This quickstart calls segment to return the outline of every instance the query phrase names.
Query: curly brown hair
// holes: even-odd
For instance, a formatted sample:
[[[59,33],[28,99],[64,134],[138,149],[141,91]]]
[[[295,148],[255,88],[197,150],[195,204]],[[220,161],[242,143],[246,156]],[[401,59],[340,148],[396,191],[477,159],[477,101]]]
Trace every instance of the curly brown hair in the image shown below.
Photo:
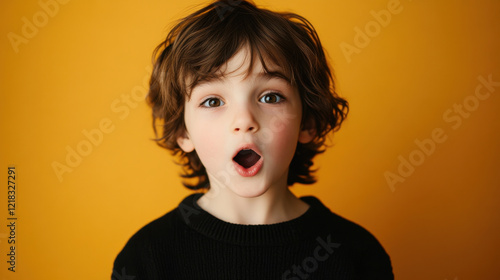
[[[280,66],[292,85],[298,89],[302,103],[302,124],[310,123],[316,134],[314,139],[306,144],[298,143],[296,150],[290,165],[287,183],[291,185],[295,183],[310,184],[315,182],[312,168],[314,156],[324,151],[326,137],[329,132],[338,130],[348,112],[348,102],[337,95],[335,88],[334,79],[318,36],[314,28],[308,20],[294,13],[280,13],[259,8],[251,1],[216,1],[180,20],[169,33],[166,38],[154,51],[154,67],[150,82],[148,101],[152,109],[154,130],[158,144],[180,157],[179,163],[183,166],[184,172],[181,176],[186,180],[182,183],[191,190],[209,189],[209,184],[206,170],[195,151],[187,153],[182,150],[177,143],[177,138],[185,133],[184,113],[185,99],[190,97],[191,90],[198,82],[215,77],[217,70],[229,60],[244,46],[249,46],[251,57],[258,57],[267,72],[266,62]]]

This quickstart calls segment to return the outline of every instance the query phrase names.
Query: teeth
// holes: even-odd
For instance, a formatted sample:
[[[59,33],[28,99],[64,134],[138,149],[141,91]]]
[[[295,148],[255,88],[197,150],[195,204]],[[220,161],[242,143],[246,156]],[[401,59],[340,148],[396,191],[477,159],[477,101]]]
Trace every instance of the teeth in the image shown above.
[[[250,149],[243,149],[232,159],[240,165],[245,168],[249,168],[259,161],[259,159],[262,157],[259,155],[254,151]]]

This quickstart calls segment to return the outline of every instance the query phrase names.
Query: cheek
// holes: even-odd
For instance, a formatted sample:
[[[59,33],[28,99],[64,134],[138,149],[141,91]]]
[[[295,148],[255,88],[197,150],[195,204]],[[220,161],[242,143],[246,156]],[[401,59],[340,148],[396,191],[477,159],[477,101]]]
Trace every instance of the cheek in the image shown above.
[[[221,149],[222,149],[225,142],[224,134],[216,128],[219,128],[207,121],[198,121],[195,126],[191,127],[193,133],[190,133],[191,141],[192,139],[196,151],[200,159],[206,168],[208,166],[213,166],[218,155],[220,156],[222,153]]]
[[[219,138],[217,133],[214,133],[214,131],[210,126],[206,126],[200,125],[202,126],[197,127],[195,133],[191,134],[192,139],[195,146],[195,149],[199,151],[198,153],[204,152],[207,151],[207,147],[209,147],[214,144],[217,143],[218,138]]]
[[[272,138],[274,138],[270,142],[270,147],[272,150],[271,152],[275,158],[273,160],[278,161],[282,164],[288,165],[294,155],[298,140],[299,125],[294,122],[290,123],[283,122],[282,129],[274,131]]]
[[[272,116],[268,122],[267,127],[274,132],[281,132],[285,130],[293,130],[299,128],[301,119],[301,113],[300,108],[286,108],[279,110],[274,114]]]

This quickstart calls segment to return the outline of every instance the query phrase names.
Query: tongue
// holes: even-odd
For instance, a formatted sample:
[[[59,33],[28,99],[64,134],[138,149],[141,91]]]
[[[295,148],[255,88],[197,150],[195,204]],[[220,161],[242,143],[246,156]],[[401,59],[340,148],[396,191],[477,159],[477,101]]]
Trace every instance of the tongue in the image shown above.
[[[245,168],[248,168],[254,165],[260,158],[260,156],[252,150],[242,150],[234,157],[234,161],[235,161],[240,165]]]

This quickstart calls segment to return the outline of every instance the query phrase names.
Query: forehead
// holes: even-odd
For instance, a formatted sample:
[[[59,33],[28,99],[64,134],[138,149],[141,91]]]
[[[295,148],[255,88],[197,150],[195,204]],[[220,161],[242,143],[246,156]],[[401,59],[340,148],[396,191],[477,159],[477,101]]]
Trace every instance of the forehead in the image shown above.
[[[239,49],[232,58],[220,67],[216,74],[218,76],[245,76],[251,74],[259,74],[265,72],[265,69],[260,60],[255,57],[252,57],[251,53],[247,47]],[[273,65],[275,68],[277,67]]]

